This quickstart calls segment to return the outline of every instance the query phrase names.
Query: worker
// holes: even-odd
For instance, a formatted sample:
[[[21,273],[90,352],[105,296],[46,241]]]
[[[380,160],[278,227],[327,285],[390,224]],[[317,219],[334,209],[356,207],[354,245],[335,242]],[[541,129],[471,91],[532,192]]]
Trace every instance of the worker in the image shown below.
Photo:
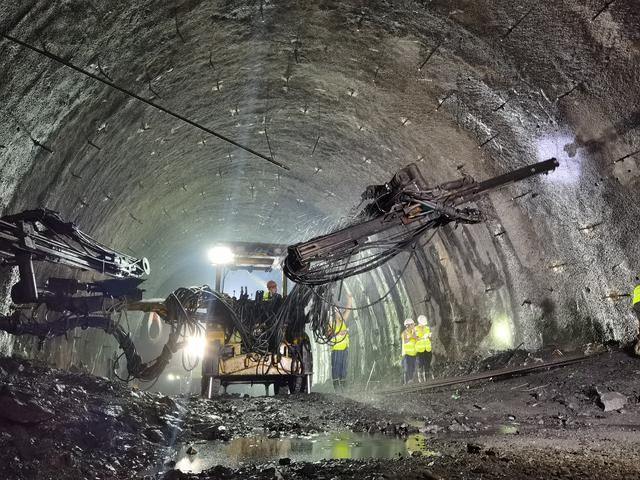
[[[331,324],[327,331],[327,336],[330,340],[329,344],[332,346],[331,356],[332,379],[335,392],[344,391],[346,384],[348,362],[349,344],[349,339],[347,323],[351,311],[353,299],[349,293],[346,307],[342,309],[335,305],[333,307],[333,312]]]
[[[278,289],[277,283],[273,280],[269,280],[267,283],[267,289],[264,293],[263,298],[266,301],[270,301],[275,299],[279,296],[280,296],[277,291]]]
[[[418,325],[415,327],[417,339],[415,346],[416,350],[416,357],[417,367],[418,383],[426,382],[426,377],[429,372],[432,358],[432,344],[431,339],[432,333],[425,315],[418,315]]]
[[[407,384],[412,382],[415,368],[416,354],[416,341],[418,340],[415,329],[415,323],[413,319],[407,318],[404,322],[404,329],[401,334],[402,346],[402,358],[404,373],[403,384]]]
[[[266,285],[267,289],[263,294],[264,307],[263,314],[261,317],[261,321],[256,322],[256,327],[260,329],[264,332],[270,331],[273,328],[277,313],[280,309],[283,302],[283,297],[278,292],[278,284],[273,280],[269,280]],[[269,335],[268,337],[269,347],[270,351],[277,351],[279,347],[279,339],[278,335]]]

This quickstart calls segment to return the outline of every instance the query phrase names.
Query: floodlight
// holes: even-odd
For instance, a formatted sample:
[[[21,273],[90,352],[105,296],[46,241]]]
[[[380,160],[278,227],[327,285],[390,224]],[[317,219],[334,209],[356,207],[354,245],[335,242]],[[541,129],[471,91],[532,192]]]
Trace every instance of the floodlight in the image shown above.
[[[234,260],[235,256],[233,252],[229,247],[225,246],[215,246],[208,251],[208,257],[211,263],[215,265],[221,264],[226,264],[230,263]]]
[[[187,337],[186,342],[185,351],[189,357],[194,358],[200,358],[204,357],[205,350],[206,346],[206,339],[204,335],[200,334]]]

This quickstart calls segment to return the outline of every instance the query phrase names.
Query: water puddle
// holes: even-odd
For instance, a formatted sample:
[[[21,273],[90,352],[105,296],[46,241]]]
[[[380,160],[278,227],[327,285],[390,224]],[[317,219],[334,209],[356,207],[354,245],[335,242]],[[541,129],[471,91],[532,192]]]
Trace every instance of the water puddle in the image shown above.
[[[256,436],[239,438],[226,442],[214,441],[193,444],[197,454],[187,455],[188,445],[183,445],[178,449],[175,468],[185,472],[198,473],[217,465],[236,468],[242,465],[266,463],[288,457],[293,462],[313,462],[325,459],[357,459],[376,458],[389,459],[409,456],[417,452],[425,456],[435,456],[440,454],[427,448],[427,439],[422,435],[411,435],[405,440],[393,437],[346,432],[321,434],[307,437],[271,438],[264,436]]]

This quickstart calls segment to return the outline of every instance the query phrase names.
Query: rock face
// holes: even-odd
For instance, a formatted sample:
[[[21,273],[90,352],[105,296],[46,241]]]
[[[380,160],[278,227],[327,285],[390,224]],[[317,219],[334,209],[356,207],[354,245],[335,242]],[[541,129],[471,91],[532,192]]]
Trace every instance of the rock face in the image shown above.
[[[503,0],[353,3],[344,1],[214,2],[188,0],[169,8],[159,0],[96,2],[33,0],[0,4],[0,31],[67,59],[74,64],[290,166],[285,170],[8,40],[1,40],[0,214],[43,205],[59,211],[102,242],[149,257],[154,274],[145,285],[149,296],[162,296],[176,286],[211,283],[211,273],[200,252],[217,239],[292,243],[330,229],[356,204],[365,185],[387,181],[398,168],[415,161],[433,184],[468,174],[480,179],[555,155],[562,166],[550,175],[505,189],[480,202],[489,219],[486,224],[442,230],[410,260],[398,287],[386,300],[358,313],[352,318],[350,378],[365,379],[376,359],[378,372],[394,373],[399,355],[399,325],[405,317],[425,313],[434,323],[434,351],[436,359],[460,359],[473,352],[523,345],[527,350],[551,343],[562,346],[595,340],[631,340],[638,324],[623,296],[634,286],[640,245],[637,241],[640,131],[639,50],[640,13],[634,0],[586,3],[581,0],[553,0],[532,8]],[[372,303],[392,287],[404,267],[404,256],[373,273],[347,283],[359,306]],[[98,340],[89,335],[86,357],[99,350]],[[53,361],[63,342],[41,354]]]

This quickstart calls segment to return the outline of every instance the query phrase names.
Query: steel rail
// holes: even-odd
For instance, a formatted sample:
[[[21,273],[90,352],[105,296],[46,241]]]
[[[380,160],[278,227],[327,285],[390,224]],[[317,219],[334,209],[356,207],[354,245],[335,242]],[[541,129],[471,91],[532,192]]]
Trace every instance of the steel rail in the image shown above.
[[[383,390],[377,393],[383,395],[388,395],[404,393],[413,393],[421,391],[464,383],[468,383],[490,379],[504,377],[532,372],[540,369],[561,367],[586,360],[605,352],[600,352],[586,355],[580,354],[567,356],[560,359],[538,363],[534,365],[492,370],[472,375],[462,376],[450,377],[415,385],[417,384]]]

